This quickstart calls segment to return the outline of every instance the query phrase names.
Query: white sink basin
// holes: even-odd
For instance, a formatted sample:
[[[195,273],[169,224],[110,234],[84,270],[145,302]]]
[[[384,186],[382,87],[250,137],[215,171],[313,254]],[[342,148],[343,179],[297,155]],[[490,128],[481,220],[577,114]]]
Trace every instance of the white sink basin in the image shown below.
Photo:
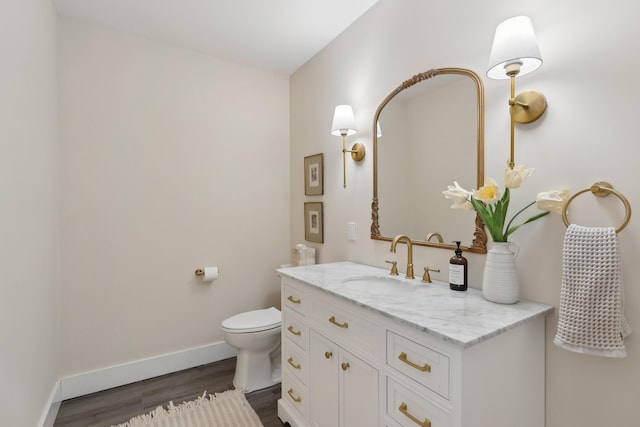
[[[341,288],[345,288],[365,294],[387,295],[414,292],[417,288],[417,286],[393,277],[377,276],[366,276],[364,277],[356,277],[346,278],[343,282]]]

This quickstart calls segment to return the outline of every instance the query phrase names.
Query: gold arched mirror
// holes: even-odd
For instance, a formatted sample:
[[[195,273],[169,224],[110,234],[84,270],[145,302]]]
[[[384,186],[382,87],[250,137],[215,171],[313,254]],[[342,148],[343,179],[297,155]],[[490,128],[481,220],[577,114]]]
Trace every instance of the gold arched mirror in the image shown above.
[[[451,202],[441,194],[454,180],[467,189],[483,186],[484,174],[484,86],[478,75],[470,70],[458,68],[440,68],[418,74],[404,82],[388,95],[377,108],[373,122],[373,190],[371,239],[391,241],[396,234],[407,234],[414,244],[449,249],[455,249],[454,241],[461,241],[463,250],[485,254],[487,237],[481,219],[473,212],[450,208]]]

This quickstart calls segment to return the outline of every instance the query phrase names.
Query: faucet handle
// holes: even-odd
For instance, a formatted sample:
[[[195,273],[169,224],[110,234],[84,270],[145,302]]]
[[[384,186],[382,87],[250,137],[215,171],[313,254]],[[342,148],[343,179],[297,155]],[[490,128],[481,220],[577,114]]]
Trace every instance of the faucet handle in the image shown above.
[[[397,261],[391,261],[387,260],[384,262],[392,264],[390,275],[394,275],[396,276],[399,274],[397,268]]]
[[[422,280],[422,282],[429,283],[433,282],[432,281],[429,273],[430,271],[435,272],[440,272],[440,269],[432,269],[428,266],[424,268],[424,272]]]

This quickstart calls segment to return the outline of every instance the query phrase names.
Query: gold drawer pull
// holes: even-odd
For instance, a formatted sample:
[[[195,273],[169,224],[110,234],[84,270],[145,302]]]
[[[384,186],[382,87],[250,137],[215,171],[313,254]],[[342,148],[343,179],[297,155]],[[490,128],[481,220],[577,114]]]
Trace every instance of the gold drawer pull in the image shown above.
[[[333,355],[332,352],[327,351],[324,355],[326,359],[330,359]]]
[[[407,359],[407,354],[403,351],[399,356],[398,358],[403,362],[416,369],[422,372],[431,372],[431,367],[430,365],[426,363],[422,366],[420,366],[414,363]]]
[[[297,364],[297,365],[293,363],[293,357],[291,357],[286,361],[295,369],[301,369],[301,365],[299,364]]]
[[[301,331],[296,331],[294,330],[292,325],[291,325],[286,329],[294,335],[299,336],[301,336]]]
[[[350,367],[349,363],[347,363],[343,362],[341,365],[342,370],[345,371]]]
[[[403,402],[400,406],[399,408],[400,412],[412,421],[422,427],[431,427],[431,421],[427,418],[422,422],[408,412],[407,408],[407,404]]]
[[[348,326],[349,326],[347,322],[341,323],[337,322],[335,316],[331,316],[328,320],[333,324],[341,328],[348,328]]]
[[[288,296],[287,300],[295,304],[300,304],[301,302],[301,300],[299,299],[294,299],[292,295]]]
[[[299,403],[301,402],[301,398],[299,397],[294,397],[293,393],[293,389],[291,388],[287,391],[288,394],[294,402]]]

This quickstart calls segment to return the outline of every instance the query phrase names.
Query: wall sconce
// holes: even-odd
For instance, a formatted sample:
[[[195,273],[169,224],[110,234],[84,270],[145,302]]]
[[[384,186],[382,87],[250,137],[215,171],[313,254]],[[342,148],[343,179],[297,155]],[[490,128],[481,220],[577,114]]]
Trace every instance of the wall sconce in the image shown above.
[[[514,132],[515,122],[522,123],[529,123],[538,119],[544,112],[547,105],[545,97],[538,91],[528,91],[515,96],[515,76],[522,76],[534,71],[542,65],[542,60],[531,21],[527,16],[519,16],[508,19],[500,24],[496,29],[491,51],[487,76],[492,79],[511,79],[511,95],[509,100],[511,120],[511,138],[509,167],[513,168],[515,164],[514,159]]]
[[[338,105],[335,109],[331,130],[331,134],[337,136],[342,136],[343,168],[343,185],[346,189],[346,153],[351,153],[351,156],[354,161],[361,161],[365,155],[365,147],[359,143],[354,144],[350,150],[346,150],[346,137],[357,133],[355,126],[355,120],[353,110],[350,105]]]

